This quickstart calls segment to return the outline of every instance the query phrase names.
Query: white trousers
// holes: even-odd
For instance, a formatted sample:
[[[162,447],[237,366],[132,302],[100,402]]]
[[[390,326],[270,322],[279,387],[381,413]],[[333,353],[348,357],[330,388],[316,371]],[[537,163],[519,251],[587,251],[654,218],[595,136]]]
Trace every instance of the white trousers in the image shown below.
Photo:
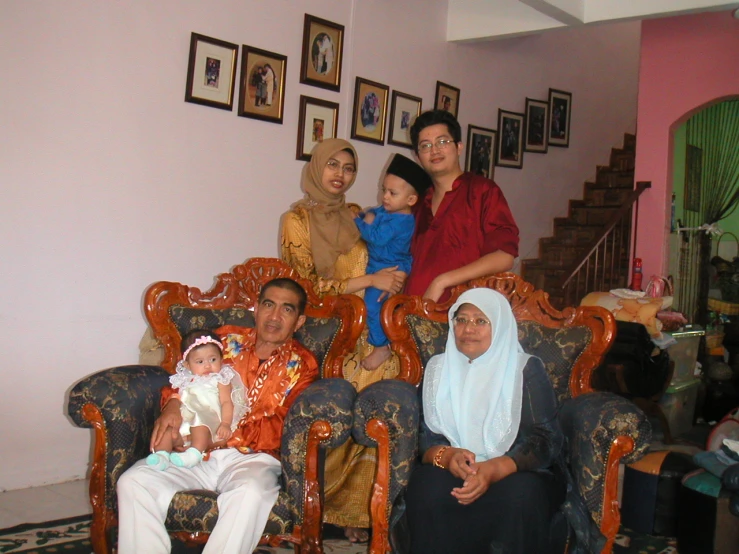
[[[192,468],[180,468],[173,466],[164,471],[157,471],[147,466],[144,459],[139,461],[122,475],[117,484],[119,525],[118,554],[165,554],[171,552],[171,541],[164,524],[170,502],[176,493],[183,490],[204,489],[220,492],[217,500],[220,515],[202,554],[251,554],[257,546],[279,491],[280,463],[270,455],[262,453],[243,454],[234,449],[223,449],[212,452],[209,461],[200,463]]]

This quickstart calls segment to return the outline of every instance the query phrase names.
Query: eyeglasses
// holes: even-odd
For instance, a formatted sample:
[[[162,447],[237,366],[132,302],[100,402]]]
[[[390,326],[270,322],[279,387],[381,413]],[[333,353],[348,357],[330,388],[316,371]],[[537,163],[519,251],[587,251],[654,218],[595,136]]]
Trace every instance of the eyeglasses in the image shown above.
[[[484,318],[468,319],[464,317],[453,317],[454,324],[460,327],[465,327],[468,325],[475,327],[484,327],[490,325],[490,321]]]
[[[433,142],[426,142],[419,144],[418,148],[419,152],[430,152],[435,145],[440,150],[445,149],[448,145],[455,144],[455,141],[452,139],[445,138],[441,138]]]
[[[354,175],[356,172],[355,166],[351,165],[346,165],[342,166],[337,160],[332,159],[327,162],[326,166],[335,173],[340,172],[345,175],[350,176]]]

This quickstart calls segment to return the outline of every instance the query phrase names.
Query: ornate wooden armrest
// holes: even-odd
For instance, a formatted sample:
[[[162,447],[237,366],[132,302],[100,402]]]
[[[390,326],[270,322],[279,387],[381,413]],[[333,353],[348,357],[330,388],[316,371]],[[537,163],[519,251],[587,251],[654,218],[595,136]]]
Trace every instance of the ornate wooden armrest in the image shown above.
[[[383,554],[390,551],[388,532],[388,521],[394,501],[407,485],[417,452],[419,417],[419,406],[416,386],[399,380],[383,380],[369,386],[359,393],[355,402],[354,415],[353,436],[358,443],[368,446],[377,446],[378,466],[371,503],[372,537],[369,554]]]
[[[116,367],[100,371],[78,382],[69,393],[68,413],[76,425],[95,429],[93,460],[90,481],[90,498],[93,509],[92,529],[93,549],[97,552],[107,552],[107,531],[116,524],[117,497],[115,488],[118,479],[125,470],[147,454],[153,424],[160,412],[160,390],[168,381],[169,374],[161,367],[136,365]]]
[[[578,490],[586,504],[594,521],[608,540],[607,552],[610,548],[620,525],[620,512],[617,498],[619,463],[629,464],[639,459],[647,452],[651,438],[651,426],[646,415],[630,401],[612,393],[596,392],[581,395],[564,402],[560,411],[559,420],[568,443],[568,461]]]
[[[319,473],[323,466],[322,461],[325,448],[334,448],[346,442],[350,435],[353,416],[352,410],[357,392],[347,380],[336,378],[325,378],[317,381],[308,387],[293,403],[284,422],[281,449],[281,458],[284,488],[270,516],[264,534],[301,544],[301,552],[322,553],[322,532],[323,499],[321,487],[322,477]]]

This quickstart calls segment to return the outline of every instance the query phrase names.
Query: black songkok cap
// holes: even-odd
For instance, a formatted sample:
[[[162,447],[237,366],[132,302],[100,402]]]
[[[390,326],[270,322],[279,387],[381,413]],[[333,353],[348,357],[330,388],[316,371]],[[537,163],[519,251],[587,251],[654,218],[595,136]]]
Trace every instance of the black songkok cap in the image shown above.
[[[410,159],[400,154],[395,154],[388,168],[386,173],[398,176],[413,186],[420,197],[423,197],[426,191],[432,186],[432,182],[429,176],[420,166]]]

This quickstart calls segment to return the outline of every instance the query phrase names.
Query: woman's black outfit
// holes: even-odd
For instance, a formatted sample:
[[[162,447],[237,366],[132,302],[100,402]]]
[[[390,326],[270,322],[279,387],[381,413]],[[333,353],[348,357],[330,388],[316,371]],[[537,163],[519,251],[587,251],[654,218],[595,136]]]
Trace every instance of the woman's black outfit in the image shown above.
[[[553,470],[563,445],[563,436],[557,421],[557,406],[555,396],[542,362],[537,358],[531,357],[523,370],[523,390],[521,420],[517,437],[506,455],[513,459],[518,471],[491,485],[485,493],[470,505],[461,505],[451,494],[452,488],[463,486],[463,481],[446,470],[427,464],[414,469],[405,495],[412,554],[545,554],[550,552],[550,521],[565,497],[565,478]],[[419,437],[419,453],[421,458],[430,447],[450,444],[443,435],[433,433],[426,425],[422,410]]]

